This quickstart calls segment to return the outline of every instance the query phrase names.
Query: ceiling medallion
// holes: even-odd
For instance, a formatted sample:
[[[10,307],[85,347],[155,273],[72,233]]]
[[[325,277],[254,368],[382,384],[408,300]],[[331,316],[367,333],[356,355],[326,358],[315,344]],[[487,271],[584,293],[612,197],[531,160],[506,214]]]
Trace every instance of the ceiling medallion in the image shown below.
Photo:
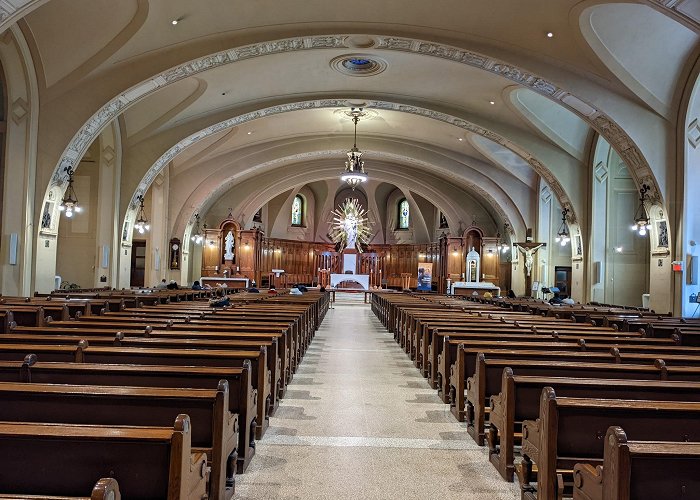
[[[382,72],[387,68],[387,63],[382,59],[363,54],[346,54],[332,59],[330,63],[331,67],[340,73],[351,76],[372,76]]]

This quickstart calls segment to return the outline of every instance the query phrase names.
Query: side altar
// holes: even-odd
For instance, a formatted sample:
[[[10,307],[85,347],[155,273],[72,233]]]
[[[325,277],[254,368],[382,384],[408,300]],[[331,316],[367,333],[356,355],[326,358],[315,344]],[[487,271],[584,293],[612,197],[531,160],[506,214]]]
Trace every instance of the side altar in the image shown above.
[[[466,281],[456,282],[451,286],[450,293],[454,295],[469,296],[476,294],[483,296],[486,292],[490,292],[494,296],[500,295],[500,287],[488,282],[480,281],[480,256],[473,246],[467,255],[466,264]]]

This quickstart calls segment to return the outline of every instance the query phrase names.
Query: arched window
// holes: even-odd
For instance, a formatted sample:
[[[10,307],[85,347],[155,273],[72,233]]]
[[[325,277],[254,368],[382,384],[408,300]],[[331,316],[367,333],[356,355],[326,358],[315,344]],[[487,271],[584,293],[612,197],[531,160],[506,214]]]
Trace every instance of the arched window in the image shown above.
[[[410,214],[409,203],[404,197],[398,204],[398,229],[409,229],[410,221]]]
[[[291,211],[291,226],[302,226],[303,221],[304,209],[304,203],[303,199],[301,195],[296,195],[293,201]]]

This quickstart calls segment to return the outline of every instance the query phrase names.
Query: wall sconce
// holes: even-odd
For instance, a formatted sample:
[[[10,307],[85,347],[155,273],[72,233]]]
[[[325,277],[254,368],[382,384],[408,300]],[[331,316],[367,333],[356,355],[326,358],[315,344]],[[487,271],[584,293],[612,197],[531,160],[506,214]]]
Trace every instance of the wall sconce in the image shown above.
[[[635,214],[635,223],[632,227],[632,230],[637,231],[640,236],[646,236],[648,231],[651,229],[650,218],[648,213],[644,205],[644,202],[646,198],[646,194],[650,189],[650,187],[644,183],[640,189],[640,204]]]
[[[208,242],[208,246],[211,248],[213,248],[215,246],[215,242],[213,240],[209,240]]]

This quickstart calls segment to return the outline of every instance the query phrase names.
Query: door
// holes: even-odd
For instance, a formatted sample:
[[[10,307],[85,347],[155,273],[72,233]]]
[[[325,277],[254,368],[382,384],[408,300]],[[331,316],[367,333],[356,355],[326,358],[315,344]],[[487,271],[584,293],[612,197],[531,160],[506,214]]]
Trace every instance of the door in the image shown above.
[[[570,296],[571,285],[572,269],[571,267],[557,266],[555,269],[555,275],[554,286],[559,288],[561,297]]]
[[[131,276],[130,285],[133,287],[144,287],[146,260],[146,241],[132,241],[131,268]]]

